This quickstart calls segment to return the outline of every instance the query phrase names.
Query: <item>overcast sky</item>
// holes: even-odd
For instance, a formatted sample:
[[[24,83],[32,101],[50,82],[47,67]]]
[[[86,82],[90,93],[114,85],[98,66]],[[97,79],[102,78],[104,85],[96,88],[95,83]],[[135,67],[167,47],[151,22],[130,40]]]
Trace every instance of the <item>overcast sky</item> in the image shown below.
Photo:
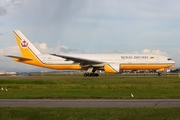
[[[180,67],[180,14],[180,0],[104,0],[0,0],[0,42],[1,40],[0,49],[0,70],[2,69],[7,71],[18,70],[16,71],[33,70],[38,67],[32,67],[29,65],[25,65],[21,63],[14,62],[9,58],[3,56],[9,54],[16,55],[20,55],[13,33],[13,30],[18,29],[33,43],[36,45],[41,52],[46,53],[99,53],[151,53],[169,56],[176,62],[176,67]]]

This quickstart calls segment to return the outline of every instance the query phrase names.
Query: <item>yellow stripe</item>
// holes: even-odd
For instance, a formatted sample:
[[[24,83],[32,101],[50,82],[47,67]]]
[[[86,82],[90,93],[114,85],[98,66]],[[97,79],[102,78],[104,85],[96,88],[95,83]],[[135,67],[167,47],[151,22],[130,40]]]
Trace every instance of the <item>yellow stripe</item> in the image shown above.
[[[167,68],[173,66],[173,64],[121,64],[120,69],[123,70],[154,70]]]

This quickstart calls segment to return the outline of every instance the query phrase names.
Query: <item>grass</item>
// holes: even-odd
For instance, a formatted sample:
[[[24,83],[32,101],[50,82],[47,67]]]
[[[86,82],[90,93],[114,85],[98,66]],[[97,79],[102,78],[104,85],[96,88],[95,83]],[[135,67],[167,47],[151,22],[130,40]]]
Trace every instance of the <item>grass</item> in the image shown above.
[[[161,77],[151,75],[150,77],[137,77],[133,76],[121,77],[121,75],[114,75],[116,76],[108,75],[103,75],[99,77],[93,77],[95,78],[89,77],[85,78],[80,75],[68,75],[70,76],[62,75],[58,75],[54,76],[48,75],[43,76],[17,77],[0,77],[0,87],[7,88],[9,91],[5,91],[0,90],[0,99],[39,99],[37,98],[44,99],[50,98],[53,99],[74,99],[83,98],[88,99],[93,98],[116,99],[132,99],[130,94],[133,93],[135,99],[142,98],[142,99],[151,98],[180,98],[180,78],[174,75],[168,75],[170,76],[165,75]]]
[[[131,75],[132,76],[112,75],[102,75],[97,78],[91,78],[89,77],[85,78],[80,75],[55,75],[50,74],[41,76],[19,77],[6,77],[0,76],[0,87],[7,88],[9,91],[0,90],[0,99],[23,99],[27,98],[36,99],[40,98],[43,99],[65,99],[75,99],[82,98],[89,99],[93,98],[116,99],[132,99],[143,98],[141,99],[150,98],[180,98],[180,78],[177,77],[177,75],[166,75],[159,77],[153,75],[149,75],[149,77],[138,77]],[[0,107],[0,120],[64,120],[133,120],[152,120],[150,119],[161,120],[165,119],[168,120],[176,120],[180,119],[180,108],[30,108],[18,108]],[[131,98],[130,93],[133,93],[135,97]]]
[[[0,119],[3,120],[133,120],[165,120],[179,120],[180,118],[180,108],[1,108],[0,111]]]

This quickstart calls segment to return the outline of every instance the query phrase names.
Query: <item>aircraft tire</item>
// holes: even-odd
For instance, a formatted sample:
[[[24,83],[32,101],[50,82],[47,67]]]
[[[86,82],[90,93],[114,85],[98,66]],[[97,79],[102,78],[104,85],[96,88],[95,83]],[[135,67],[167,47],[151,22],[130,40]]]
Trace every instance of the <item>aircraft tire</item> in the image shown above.
[[[89,75],[86,73],[84,73],[84,77],[87,77]]]
[[[162,73],[158,73],[158,76],[162,76]]]
[[[97,77],[100,75],[97,73],[95,73],[94,76]]]
[[[92,77],[94,76],[94,73],[90,73],[89,76]]]
[[[98,77],[100,75],[97,73],[84,73],[84,77]]]

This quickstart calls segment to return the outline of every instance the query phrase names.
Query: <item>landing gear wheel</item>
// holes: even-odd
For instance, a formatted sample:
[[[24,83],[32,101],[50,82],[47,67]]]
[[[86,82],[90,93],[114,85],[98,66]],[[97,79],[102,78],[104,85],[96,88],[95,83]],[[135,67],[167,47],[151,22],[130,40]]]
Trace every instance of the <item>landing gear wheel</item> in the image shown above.
[[[162,73],[158,73],[158,76],[162,76]]]
[[[95,73],[94,76],[97,77],[100,75],[97,73]]]
[[[84,73],[84,77],[87,77],[88,75],[88,73]]]
[[[97,73],[84,73],[84,77],[98,77],[100,75]]]
[[[89,76],[89,77],[93,77],[94,75],[94,73],[90,73]]]

